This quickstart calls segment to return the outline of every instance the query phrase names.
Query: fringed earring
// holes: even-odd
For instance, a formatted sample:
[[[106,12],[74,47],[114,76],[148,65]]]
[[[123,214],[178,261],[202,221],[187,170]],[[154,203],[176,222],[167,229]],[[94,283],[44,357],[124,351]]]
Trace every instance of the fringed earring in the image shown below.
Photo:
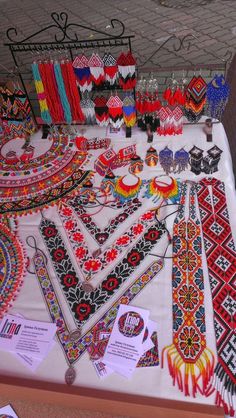
[[[105,77],[105,81],[111,86],[115,84],[117,79],[118,71],[117,61],[116,60],[111,53],[105,53],[103,58],[104,68]]]
[[[169,175],[173,166],[173,153],[167,146],[162,150],[160,151],[159,156],[160,165],[167,175]]]
[[[87,91],[91,91],[92,87],[92,81],[90,69],[88,63],[88,58],[83,54],[84,55],[77,56],[73,62],[73,68],[76,76],[80,91],[83,92]]]
[[[182,148],[181,149],[175,152],[174,159],[174,171],[179,174],[182,171],[186,170],[188,166],[189,160],[189,153]]]
[[[156,149],[151,146],[147,151],[145,159],[146,166],[147,164],[149,167],[153,167],[157,165],[158,161],[158,155]]]
[[[105,97],[103,96],[99,96],[101,97],[96,97],[94,100],[94,105],[96,121],[99,126],[107,126],[109,122],[109,117],[108,112],[107,101]]]
[[[136,83],[135,71],[136,67],[136,61],[131,52],[129,51],[127,54],[121,53],[117,61],[119,73],[119,81],[120,87],[124,90],[131,90],[135,87]]]
[[[183,112],[179,105],[178,107],[177,105],[173,110],[172,113],[173,118],[172,121],[173,125],[172,126],[173,130],[173,134],[178,134],[176,135],[182,134],[183,130]]]
[[[83,114],[85,118],[85,123],[89,125],[92,125],[96,123],[96,121],[94,105],[93,101],[87,96],[83,96],[81,102],[81,107]],[[88,93],[85,94],[88,95]]]
[[[117,129],[119,129],[122,125],[124,121],[123,118],[123,103],[121,99],[117,95],[115,96],[110,96],[110,97],[107,102],[108,111],[109,115],[109,121],[112,126]]]
[[[195,122],[195,123],[199,121],[204,112],[204,108],[206,103],[206,95],[207,85],[204,79],[200,76],[196,77],[194,76],[188,85],[186,89],[185,115],[189,122]]]
[[[230,88],[223,75],[217,76],[219,75],[215,75],[215,76],[211,82],[207,85],[207,93],[206,91],[207,101],[206,114],[207,114],[213,118],[221,120],[221,118],[228,100],[230,93]]]
[[[105,80],[104,65],[103,61],[97,53],[93,53],[91,57],[88,62],[88,65],[90,69],[91,77],[93,83],[97,86],[101,85],[104,81]]]
[[[123,101],[123,114],[124,122],[127,127],[132,127],[135,125],[136,121],[136,115],[135,102],[132,96],[126,96]]]

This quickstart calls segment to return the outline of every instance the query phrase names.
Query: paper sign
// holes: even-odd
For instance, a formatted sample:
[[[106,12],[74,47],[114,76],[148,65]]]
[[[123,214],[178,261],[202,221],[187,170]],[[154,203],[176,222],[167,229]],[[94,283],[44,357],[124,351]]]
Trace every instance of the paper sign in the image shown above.
[[[140,357],[143,353],[143,346],[142,346],[145,329],[148,323],[149,311],[142,309],[121,304],[118,311],[111,335],[104,355],[103,360],[108,366],[118,371],[117,367],[122,370],[131,371],[136,367]]]
[[[43,322],[27,320],[26,319],[11,315],[6,315],[2,320],[0,324],[0,350],[23,354],[42,359],[47,355],[50,346],[57,329],[55,324]]]

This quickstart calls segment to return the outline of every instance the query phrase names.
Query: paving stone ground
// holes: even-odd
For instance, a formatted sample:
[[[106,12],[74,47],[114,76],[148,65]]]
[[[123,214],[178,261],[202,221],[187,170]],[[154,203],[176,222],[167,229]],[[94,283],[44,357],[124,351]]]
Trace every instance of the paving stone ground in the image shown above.
[[[173,52],[173,42],[171,41],[166,44],[165,48],[155,55],[150,64],[165,66],[174,66],[178,65],[220,63],[227,51],[236,49],[236,0],[215,0],[204,6],[198,4],[202,1],[196,0],[193,7],[173,9],[161,6],[159,0],[45,0],[38,1],[32,0],[2,0],[0,4],[1,8],[0,19],[0,30],[2,41],[6,40],[5,33],[8,27],[16,27],[18,32],[18,38],[27,36],[51,23],[50,13],[64,11],[68,13],[70,21],[101,30],[109,30],[110,19],[114,18],[122,20],[126,27],[126,33],[135,35],[133,46],[134,53],[139,59],[139,63],[144,63],[160,45],[172,35],[181,36],[192,33],[191,49],[178,52]],[[4,72],[4,67],[12,68],[12,59],[7,48],[1,45],[0,50],[0,73]],[[83,31],[80,37],[92,36],[92,31]],[[46,40],[46,33],[40,35],[39,40]],[[180,1],[176,0],[172,4]]]

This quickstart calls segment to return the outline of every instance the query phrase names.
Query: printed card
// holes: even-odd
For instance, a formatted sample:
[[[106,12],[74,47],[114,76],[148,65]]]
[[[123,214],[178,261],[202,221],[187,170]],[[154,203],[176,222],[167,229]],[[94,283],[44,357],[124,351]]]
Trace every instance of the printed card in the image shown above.
[[[57,329],[55,324],[43,322],[27,320],[18,316],[5,315],[0,324],[0,350],[23,354],[42,359],[46,356],[48,352]]]
[[[103,360],[105,364],[117,371],[124,369],[129,374],[136,366],[143,352],[143,340],[146,327],[147,327],[149,315],[149,311],[143,309],[121,304],[118,311],[117,315],[109,341],[104,354]]]

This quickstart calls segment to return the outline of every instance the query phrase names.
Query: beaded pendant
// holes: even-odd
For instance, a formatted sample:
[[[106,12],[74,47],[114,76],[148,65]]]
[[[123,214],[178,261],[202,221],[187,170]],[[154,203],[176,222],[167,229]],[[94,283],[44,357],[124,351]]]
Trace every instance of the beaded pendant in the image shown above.
[[[158,155],[156,149],[151,146],[147,151],[146,157],[145,158],[145,162],[149,167],[153,167],[157,165],[158,161]]]

